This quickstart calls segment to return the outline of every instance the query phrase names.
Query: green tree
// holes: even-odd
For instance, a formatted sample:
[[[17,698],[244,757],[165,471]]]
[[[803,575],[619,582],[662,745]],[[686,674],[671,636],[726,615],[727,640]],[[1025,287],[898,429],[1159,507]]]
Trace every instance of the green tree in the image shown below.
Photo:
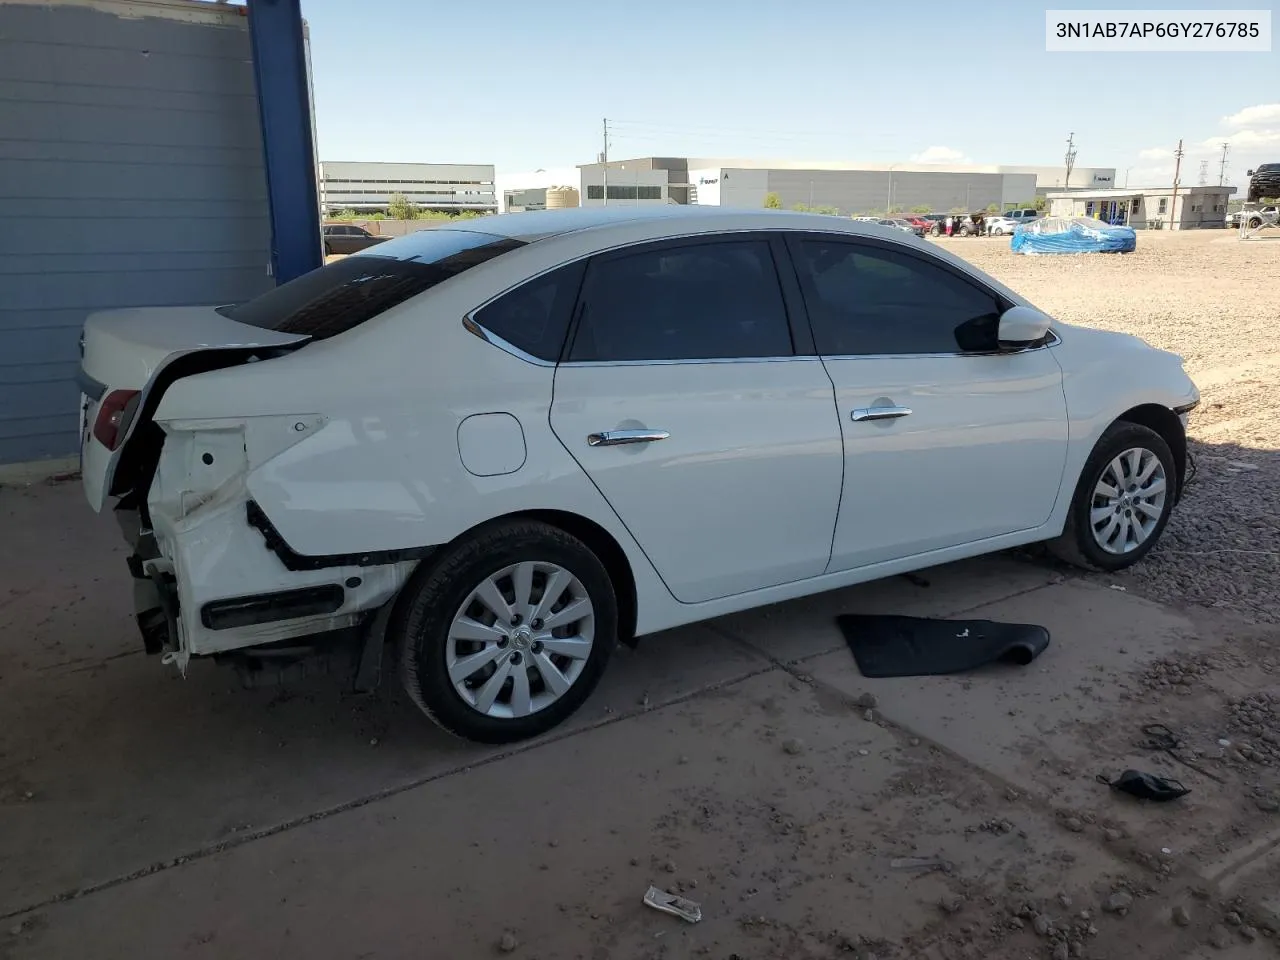
[[[953,206],[949,212],[954,215],[959,214],[964,214],[968,212],[966,208],[962,206]]]
[[[782,202],[778,193],[774,192],[768,192],[765,197],[763,206],[768,209],[782,209]]]
[[[1042,212],[1047,208],[1047,202],[1044,196],[1038,196],[1033,200],[1032,205],[1037,211]]]
[[[932,212],[930,205],[919,204],[911,208],[910,212],[917,215],[926,214]]]
[[[991,203],[985,208],[985,212],[993,214],[999,213],[1000,207],[998,203]]]
[[[387,207],[387,212],[390,217],[397,220],[408,220],[415,219],[417,215],[417,209],[405,195],[398,193],[390,196]]]

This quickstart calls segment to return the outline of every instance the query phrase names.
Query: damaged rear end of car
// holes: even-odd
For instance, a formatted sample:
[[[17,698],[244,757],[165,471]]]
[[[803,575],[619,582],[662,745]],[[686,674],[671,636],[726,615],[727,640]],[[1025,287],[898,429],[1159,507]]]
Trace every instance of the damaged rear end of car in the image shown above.
[[[128,544],[136,618],[145,649],[184,670],[192,656],[230,661],[251,686],[315,670],[319,653],[357,670],[357,685],[373,686],[356,639],[369,631],[426,552],[422,549],[323,555],[298,553],[286,542],[252,492],[255,482],[300,445],[324,443],[326,383],[298,363],[306,351],[333,347],[327,342],[510,246],[486,234],[438,231],[438,236],[400,256],[383,254],[392,244],[333,263],[238,306],[111,310],[87,318],[82,339],[81,465],[85,495],[96,512],[112,508]],[[300,491],[309,481],[304,472],[294,477]]]

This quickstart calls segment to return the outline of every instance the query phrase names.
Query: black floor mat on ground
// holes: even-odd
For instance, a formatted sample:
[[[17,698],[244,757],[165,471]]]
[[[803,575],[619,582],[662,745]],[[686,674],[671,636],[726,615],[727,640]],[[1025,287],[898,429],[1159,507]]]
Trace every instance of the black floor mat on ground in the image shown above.
[[[1029,664],[1049,645],[1050,635],[1044,627],[1027,624],[1000,623],[986,620],[946,620],[887,615],[850,615],[838,615],[837,621],[863,675],[874,678],[943,675],[962,672],[1000,661],[1021,665]]]

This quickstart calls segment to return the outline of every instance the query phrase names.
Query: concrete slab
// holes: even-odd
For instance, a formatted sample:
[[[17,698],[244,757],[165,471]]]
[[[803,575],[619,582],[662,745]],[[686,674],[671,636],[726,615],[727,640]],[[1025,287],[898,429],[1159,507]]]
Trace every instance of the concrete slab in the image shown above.
[[[337,681],[322,680],[277,691],[244,691],[229,670],[197,662],[186,679],[141,653],[10,677],[0,685],[0,803],[6,826],[0,833],[0,915],[72,890],[97,885],[212,845],[238,842],[263,830],[331,809],[363,802],[504,753],[459,741],[438,730],[401,695],[394,674],[377,698],[348,696]],[[619,650],[595,696],[551,738],[642,710],[645,698],[654,707],[757,672],[768,665],[742,646],[696,626],[647,638],[638,651]],[[108,647],[123,639],[99,636]]]
[[[918,616],[948,617],[1064,579],[1061,573],[1000,554],[926,569],[913,577],[895,577],[757,609],[717,619],[712,626],[746,641],[764,654],[785,663],[845,647],[834,618],[839,613],[893,613]]]
[[[900,957],[932,943],[967,943],[967,957],[1004,955],[981,943],[1034,944],[1033,934],[994,922],[988,906],[1021,889],[1059,889],[1092,899],[1089,883],[1115,867],[1104,852],[1002,801],[987,784],[938,751],[856,717],[829,697],[776,670],[702,696],[481,765],[387,799],[27,914],[0,941],[14,959],[79,956],[91,942],[95,958],[277,956],[413,958],[484,956],[494,951],[504,931],[516,938],[521,957],[833,956],[864,947]],[[701,901],[705,919],[695,927],[645,908],[640,902],[650,882]],[[940,856],[955,865],[951,873],[894,869],[893,857]],[[1006,831],[983,830],[982,823],[1003,813],[1018,824]]]
[[[993,667],[958,676],[869,680],[861,675],[846,648],[800,662],[799,668],[851,698],[874,692],[886,720],[956,753],[999,779],[1060,809],[1087,812],[1086,827],[1094,835],[1112,827],[1126,834],[1125,844],[1154,854],[1167,847],[1185,862],[1216,854],[1222,831],[1234,815],[1239,786],[1217,783],[1177,764],[1166,755],[1138,748],[1143,723],[1157,722],[1179,727],[1168,707],[1127,702],[1134,675],[1153,660],[1176,649],[1185,653],[1210,648],[1217,640],[1202,638],[1192,622],[1179,613],[1121,592],[1074,579],[1021,594],[969,612],[970,617],[1041,623],[1051,630],[1052,645],[1030,667]],[[1112,794],[1095,781],[1097,773],[1115,777],[1128,766],[1179,779],[1194,791],[1175,806],[1154,809]]]

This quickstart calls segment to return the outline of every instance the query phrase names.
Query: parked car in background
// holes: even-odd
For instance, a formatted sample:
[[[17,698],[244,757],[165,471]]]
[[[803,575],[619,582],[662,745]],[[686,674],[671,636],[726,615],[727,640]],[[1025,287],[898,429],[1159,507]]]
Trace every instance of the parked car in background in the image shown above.
[[[1032,208],[1019,208],[1007,211],[1001,215],[1018,223],[1030,222],[1043,217],[1042,212]]]
[[[924,228],[902,218],[881,218],[876,222],[883,226],[887,226],[922,237],[924,234]]]
[[[1000,236],[1011,234],[1021,221],[1005,216],[990,216],[985,221],[985,231],[988,236]]]
[[[1020,225],[1013,235],[1010,246],[1012,252],[1027,254],[1127,253],[1136,250],[1136,233],[1133,228],[1121,225],[1112,225],[1103,220],[1085,217],[1048,217]]]
[[[1234,211],[1226,216],[1226,226],[1234,228],[1239,228],[1242,222],[1247,223],[1250,228],[1261,227],[1264,223],[1275,224],[1280,216],[1280,208],[1275,205],[1267,205],[1253,209]]]
[[[351,254],[386,241],[392,238],[373,235],[360,226],[352,224],[326,224],[323,228],[324,255],[343,254]]]
[[[629,206],[515,213],[411,234],[331,263],[237,306],[125,308],[89,316],[82,341],[82,485],[94,510],[112,509],[129,543],[136,609],[147,649],[184,670],[192,657],[280,666],[358,638],[356,664],[377,671],[383,649],[422,712],[455,734],[488,743],[521,740],[554,728],[586,701],[619,641],[769,604],[1043,540],[1075,564],[1113,572],[1139,561],[1159,539],[1184,487],[1187,415],[1200,399],[1179,358],[1128,335],[1061,323],[967,262],[913,236],[832,216],[697,206]]]

